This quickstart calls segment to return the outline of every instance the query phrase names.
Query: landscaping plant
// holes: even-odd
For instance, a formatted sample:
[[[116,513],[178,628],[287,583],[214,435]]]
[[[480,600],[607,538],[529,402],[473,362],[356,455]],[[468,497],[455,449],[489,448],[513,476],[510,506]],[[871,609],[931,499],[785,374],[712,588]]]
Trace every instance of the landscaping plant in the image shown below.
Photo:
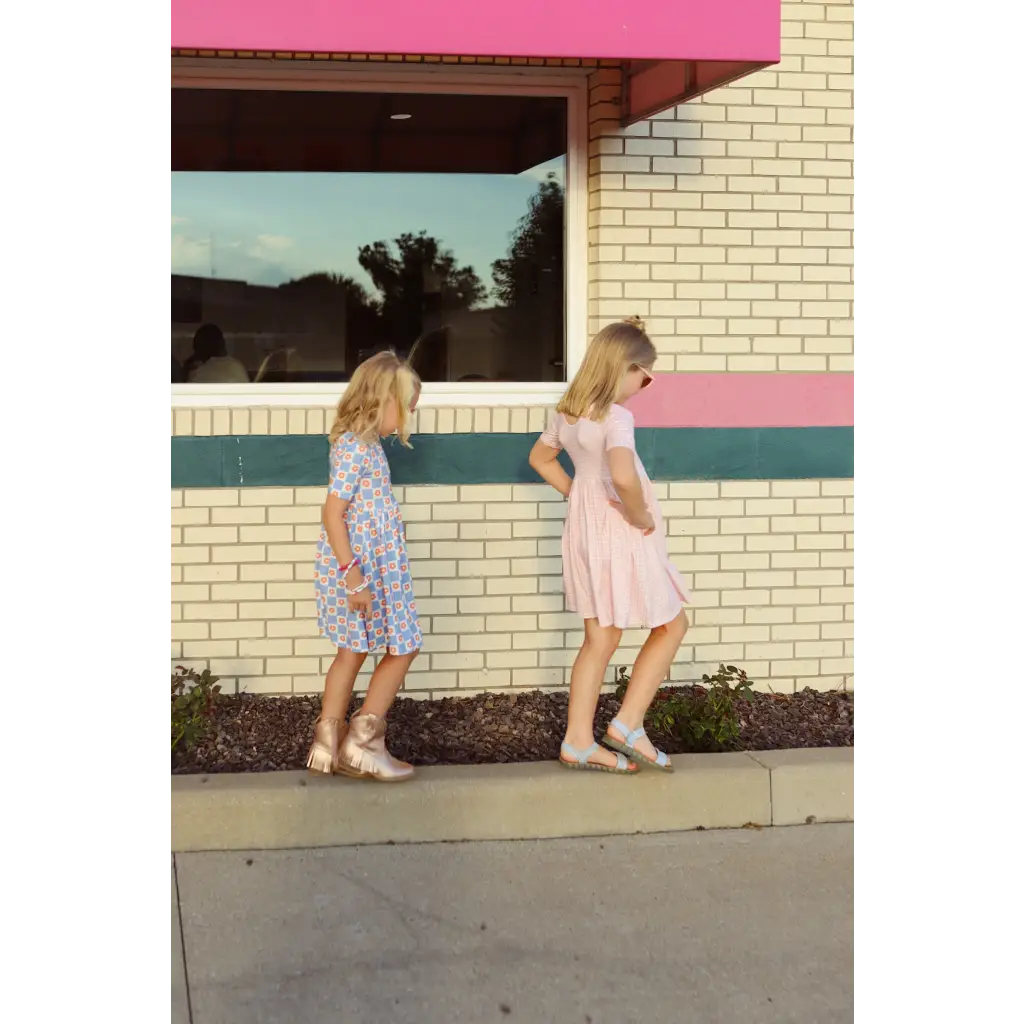
[[[220,693],[219,679],[206,669],[201,674],[178,665],[172,675],[171,739],[171,750],[187,750],[205,734],[212,718],[215,703]]]
[[[703,674],[701,685],[680,689],[668,689],[660,691],[651,706],[647,719],[651,729],[680,742],[689,750],[701,752],[728,750],[735,746],[740,734],[739,701],[750,702],[754,694],[745,671],[721,664],[715,675]],[[617,686],[614,696],[621,702],[630,681],[626,668],[619,668],[616,676]]]

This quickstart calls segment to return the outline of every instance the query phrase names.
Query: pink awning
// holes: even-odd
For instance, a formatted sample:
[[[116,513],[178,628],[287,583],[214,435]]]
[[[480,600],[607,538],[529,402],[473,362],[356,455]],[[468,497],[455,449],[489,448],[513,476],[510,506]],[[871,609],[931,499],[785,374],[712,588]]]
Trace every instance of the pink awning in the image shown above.
[[[559,58],[599,58],[625,61],[629,83],[624,120],[633,121],[780,60],[780,0],[518,0],[513,4],[492,4],[475,0],[357,0],[172,0],[172,49],[315,53],[338,53]]]

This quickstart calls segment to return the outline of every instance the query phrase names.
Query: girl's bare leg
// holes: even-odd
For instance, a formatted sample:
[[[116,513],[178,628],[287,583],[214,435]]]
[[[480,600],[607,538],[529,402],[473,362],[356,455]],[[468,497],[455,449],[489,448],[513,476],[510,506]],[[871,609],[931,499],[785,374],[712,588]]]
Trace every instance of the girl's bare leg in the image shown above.
[[[594,721],[601,685],[609,663],[620,642],[622,631],[614,627],[601,627],[596,619],[588,619],[584,621],[585,637],[571,673],[568,718],[564,741],[577,750],[584,750],[594,742]],[[590,759],[591,763],[614,767],[617,762],[616,754],[600,746]]]
[[[349,706],[355,681],[367,654],[339,649],[327,673],[323,698],[321,717],[325,719],[343,719]]]
[[[401,688],[407,673],[418,652],[405,655],[393,655],[388,653],[383,656],[372,674],[365,699],[359,712],[385,718],[397,694]]]
[[[617,717],[632,730],[638,728],[643,722],[648,709],[669,670],[689,626],[685,611],[680,611],[679,615],[671,622],[653,629],[636,660],[628,687]],[[645,735],[636,744],[636,750],[653,759],[657,751]],[[609,731],[614,739],[624,739],[619,730],[612,727]]]

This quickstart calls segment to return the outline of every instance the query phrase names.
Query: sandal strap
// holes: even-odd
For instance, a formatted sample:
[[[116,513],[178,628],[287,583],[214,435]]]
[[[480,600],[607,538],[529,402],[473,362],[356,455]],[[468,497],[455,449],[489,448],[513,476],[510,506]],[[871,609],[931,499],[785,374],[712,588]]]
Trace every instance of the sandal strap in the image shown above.
[[[642,723],[636,730],[630,730],[628,726],[617,718],[614,718],[610,724],[624,735],[624,742],[627,746],[631,747],[635,746],[636,741],[646,735],[645,729]]]
[[[629,763],[628,759],[621,753],[616,753],[616,759],[617,757],[616,766],[617,770],[621,771],[625,771],[628,769]]]
[[[598,748],[598,743],[594,742],[584,750],[579,750],[566,742],[562,742],[560,751],[564,754],[568,754],[574,758],[577,763],[582,764],[586,764],[594,753]]]

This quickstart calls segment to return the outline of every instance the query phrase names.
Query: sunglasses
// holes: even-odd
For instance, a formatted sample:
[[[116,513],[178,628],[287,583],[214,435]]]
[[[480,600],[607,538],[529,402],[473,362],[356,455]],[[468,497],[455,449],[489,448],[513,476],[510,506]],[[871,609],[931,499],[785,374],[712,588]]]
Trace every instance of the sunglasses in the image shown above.
[[[641,390],[649,386],[654,380],[654,375],[643,367],[636,364],[634,364],[634,368],[639,370],[643,376],[643,379],[640,386]]]

